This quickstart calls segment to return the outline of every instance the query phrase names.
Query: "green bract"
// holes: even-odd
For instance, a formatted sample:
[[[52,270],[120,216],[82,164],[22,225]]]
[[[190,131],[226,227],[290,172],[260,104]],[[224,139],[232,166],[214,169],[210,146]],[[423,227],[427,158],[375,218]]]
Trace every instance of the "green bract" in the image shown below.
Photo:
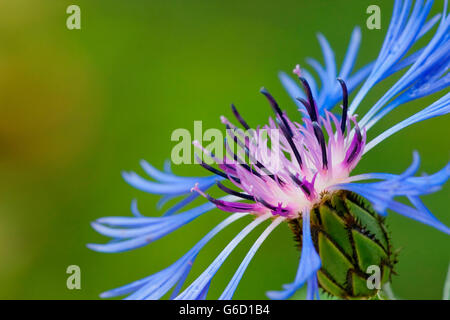
[[[368,299],[376,297],[380,287],[390,279],[395,259],[384,222],[384,218],[375,213],[370,204],[359,196],[351,192],[340,191],[330,195],[325,193],[321,202],[311,210],[311,232],[315,248],[321,259],[322,265],[317,274],[319,285],[325,292],[342,299]],[[290,220],[290,225],[301,248],[302,236],[302,218]],[[379,280],[379,286],[374,286],[377,276]]]

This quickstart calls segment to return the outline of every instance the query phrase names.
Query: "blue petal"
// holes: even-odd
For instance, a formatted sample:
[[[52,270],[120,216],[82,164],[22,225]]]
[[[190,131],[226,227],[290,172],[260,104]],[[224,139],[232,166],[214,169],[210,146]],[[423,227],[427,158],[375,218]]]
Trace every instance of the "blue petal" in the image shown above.
[[[435,102],[431,105],[415,114],[395,125],[382,133],[365,145],[364,153],[366,153],[378,144],[387,138],[399,131],[413,124],[436,117],[444,115],[450,113],[450,92]]]
[[[159,299],[173,287],[181,276],[184,274],[186,268],[189,268],[189,264],[184,261],[182,261],[177,264],[179,265],[174,265],[164,270],[162,274],[158,275],[154,280],[149,282],[127,297],[126,296],[126,300],[155,300]],[[170,268],[174,266],[175,268]],[[174,269],[174,271],[170,270]]]
[[[192,267],[192,263],[187,265],[189,266],[187,267],[186,267],[182,275],[178,281],[176,286],[172,292],[171,295],[170,300],[173,300],[180,292],[185,283],[188,276]]]
[[[319,294],[319,290],[318,283],[317,274],[313,274],[307,281],[307,300],[312,300],[316,299],[318,300],[320,299]]]
[[[406,19],[411,4],[410,1],[395,1],[394,10],[389,28],[387,33],[381,50],[373,68],[371,73],[353,100],[349,108],[349,113],[353,114],[363,99],[375,84],[385,77],[393,66],[401,60],[411,47],[420,37],[423,33],[422,30],[429,26],[424,22],[432,6],[432,1],[427,1],[423,7],[423,1],[416,1],[415,5],[408,19]],[[386,97],[379,100],[384,100]]]
[[[149,299],[147,298],[157,299],[161,297],[169,291],[175,284],[177,282],[182,285],[196,257],[200,251],[216,234],[235,221],[246,215],[246,213],[236,213],[224,220],[214,228],[206,235],[191,249],[182,257],[170,266],[167,268],[157,273],[121,287],[108,291],[102,294],[101,297],[106,298],[118,296],[133,293],[127,299]]]
[[[411,1],[400,1],[396,0],[391,22],[378,58],[357,71],[351,77],[350,73],[355,63],[361,39],[359,27],[354,29],[339,76],[345,80],[350,93],[363,81],[367,78],[366,82],[352,103],[350,111],[354,111],[364,97],[374,85],[391,75],[414,63],[425,50],[421,49],[402,60],[409,48],[428,32],[436,23],[440,19],[440,15],[436,15],[425,23],[425,19],[431,6],[430,0],[422,7],[423,1],[417,1],[413,11],[409,17],[408,16],[411,6]],[[318,36],[325,59],[325,69],[316,61],[308,59],[318,73],[322,83],[322,87],[319,93],[315,92],[313,94],[318,100],[318,108],[320,112],[332,109],[342,98],[342,93],[340,87],[336,81],[336,65],[334,61],[334,54],[328,43],[323,36]],[[303,107],[295,98],[304,96],[299,87],[289,78],[283,74],[280,79],[297,106]]]
[[[409,196],[408,198],[412,205],[417,209],[413,209],[410,207],[400,203],[397,203],[397,206],[391,206],[391,209],[407,217],[428,225],[433,227],[447,234],[450,234],[450,229],[438,220],[423,203],[419,197]]]
[[[450,40],[444,41],[448,36],[449,22],[447,18],[446,21],[440,25],[434,36],[409,69],[385,94],[368,112],[359,123],[363,128],[371,118],[385,105],[394,97],[401,93],[405,88],[410,90],[403,94],[407,95],[399,98],[403,104],[404,103],[431,93],[440,88],[439,86],[433,88],[432,83],[438,80],[435,76],[447,73],[449,56]]]
[[[268,219],[273,214],[268,213],[264,215],[257,218],[244,228],[223,250],[219,255],[201,275],[187,288],[179,295],[176,298],[176,300],[196,300],[201,299],[205,289],[209,284],[211,280],[215,274],[229,255],[240,242],[258,225],[262,222]]]
[[[211,283],[211,279],[203,289],[198,298],[198,300],[205,300],[209,290]]]
[[[349,77],[354,66],[359,49],[361,41],[361,30],[359,27],[355,27],[352,33],[345,58],[344,59],[340,72],[339,77],[345,80]]]
[[[323,34],[319,33],[318,36],[319,42],[322,49],[323,54],[326,68],[326,79],[323,83],[323,90],[322,90],[318,100],[318,104],[321,105],[325,104],[329,97],[333,94],[333,90],[336,85],[336,74],[337,74],[335,58],[334,53],[329,44],[327,40]]]
[[[289,298],[299,289],[303,286],[303,284],[319,270],[321,266],[320,258],[315,249],[312,240],[310,230],[310,213],[308,209],[303,212],[302,247],[301,256],[299,266],[296,277],[293,283],[283,286],[285,290],[279,291],[271,291],[267,292],[267,296],[271,299],[282,300]]]
[[[282,84],[292,99],[297,105],[298,107],[302,107],[302,104],[298,101],[295,99],[298,97],[302,98],[306,98],[306,97],[299,85],[290,77],[284,72],[279,72],[279,78],[282,83]]]
[[[156,206],[158,210],[163,209],[161,208],[171,200],[178,197],[178,195],[166,195],[162,197],[158,200],[158,201]]]
[[[137,204],[137,200],[135,199],[133,199],[131,203],[131,207],[130,209],[132,213],[135,217],[143,217],[143,216],[138,209]]]
[[[96,222],[92,223],[92,227],[98,232],[106,236],[118,239],[122,239],[122,241],[115,241],[104,244],[88,244],[89,248],[96,251],[112,253],[125,251],[141,247],[161,238],[190,222],[201,215],[216,207],[214,204],[209,202],[197,207],[176,215],[156,218],[134,217],[113,217],[99,218]],[[231,201],[241,200],[233,196],[227,196],[221,199]]]
[[[269,235],[279,224],[285,220],[283,217],[278,217],[272,222],[260,236],[252,246],[240,265],[238,269],[224,291],[219,298],[219,300],[231,300],[236,289],[242,277],[250,262],[261,245]]]
[[[103,217],[96,220],[96,223],[112,226],[129,227],[137,227],[144,226],[157,223],[161,221],[161,218],[155,217],[135,217],[137,216],[129,217],[120,217],[113,216],[109,217]]]
[[[180,180],[180,177],[178,177],[171,173],[163,172],[157,169],[150,164],[146,161],[141,159],[140,164],[141,166],[148,175],[154,179],[158,181],[165,182],[176,182]]]
[[[165,195],[181,195],[189,193],[196,183],[199,183],[199,188],[203,188],[208,185],[217,178],[215,176],[211,177],[199,178],[192,178],[184,180],[179,180],[178,182],[174,182],[160,183],[151,181],[144,179],[135,173],[133,172],[123,172],[122,175],[125,181],[134,187],[140,190],[154,194]]]
[[[314,79],[307,70],[302,68],[302,73],[309,84],[314,97],[317,99],[319,112],[323,114],[324,110],[330,110],[336,103],[342,99],[342,93],[339,85],[336,80],[338,76],[336,70],[336,65],[333,51],[324,36],[320,34],[318,36],[323,53],[325,62],[325,69],[315,59],[307,59],[307,61],[315,70],[318,74],[322,85],[320,92]],[[373,67],[373,63],[369,64],[358,71],[352,76],[349,75],[355,63],[360,41],[360,30],[357,26],[353,31],[352,35],[339,77],[344,78],[347,82],[347,87],[351,93],[368,75]],[[296,100],[297,97],[305,98],[305,95],[300,87],[289,77],[284,73],[280,73],[279,76],[282,83],[285,88],[298,107],[303,108],[303,105]]]
[[[170,159],[166,159],[164,163],[164,164],[163,168],[164,172],[168,173],[172,173],[171,167],[171,163]]]
[[[375,210],[381,215],[386,215],[388,209],[433,227],[445,233],[449,234],[449,228],[436,219],[420,200],[419,196],[437,191],[450,178],[450,162],[441,170],[433,175],[416,177],[413,176],[417,171],[419,163],[418,155],[416,153],[412,164],[402,175],[384,174],[373,174],[361,175],[368,179],[382,179],[383,181],[371,183],[349,183],[333,186],[332,190],[348,190],[359,194],[371,202]],[[393,200],[396,196],[404,196],[409,199],[413,207],[403,204]]]
[[[174,205],[166,211],[163,215],[164,216],[169,216],[177,212],[189,204],[197,198],[200,195],[196,192],[189,195],[179,202]],[[217,183],[215,182],[223,179],[217,179],[215,181],[205,185],[199,186],[200,191],[205,191]]]

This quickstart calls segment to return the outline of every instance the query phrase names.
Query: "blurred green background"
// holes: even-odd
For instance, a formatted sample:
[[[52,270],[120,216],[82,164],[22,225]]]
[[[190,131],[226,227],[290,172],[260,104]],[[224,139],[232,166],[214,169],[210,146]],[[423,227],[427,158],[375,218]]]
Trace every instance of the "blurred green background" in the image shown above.
[[[289,71],[309,55],[323,61],[315,32],[324,32],[335,50],[338,62],[342,60],[353,26],[360,25],[364,36],[357,66],[362,66],[376,57],[387,29],[393,1],[354,0],[288,1],[180,1],[176,0],[122,1],[33,1],[0,1],[0,272],[0,299],[96,299],[100,292],[142,278],[169,265],[189,249],[203,234],[224,217],[224,213],[214,210],[174,233],[146,247],[130,252],[115,254],[104,254],[88,251],[86,243],[108,241],[91,230],[89,223],[99,217],[109,215],[129,215],[130,200],[137,198],[142,213],[152,216],[161,214],[155,208],[157,197],[135,190],[124,182],[120,176],[121,170],[135,170],[140,174],[139,159],[145,159],[160,168],[174,146],[169,137],[175,128],[193,129],[193,120],[203,120],[203,128],[221,128],[219,115],[232,116],[228,106],[233,101],[251,125],[264,124],[272,112],[258,90],[262,86],[266,86],[293,118],[297,111],[276,77],[279,70]],[[392,288],[402,298],[440,299],[450,257],[448,236],[431,228],[392,213],[388,219],[394,245],[403,248]],[[392,137],[368,153],[355,172],[402,172],[411,162],[413,149],[422,155],[421,171],[432,173],[443,167],[449,159],[448,116],[418,124]],[[299,256],[287,226],[283,225],[270,236],[251,263],[235,295],[236,299],[264,299],[266,290],[277,289],[294,278]],[[259,227],[233,253],[215,277],[209,296],[216,299],[263,226]],[[228,228],[202,251],[193,269],[194,275],[199,273],[249,219]],[[424,197],[425,204],[446,224],[450,225],[449,205],[449,185],[438,193]],[[411,103],[396,110],[370,133],[370,137],[432,102],[437,96]],[[382,30],[368,30],[365,26],[367,6],[375,3],[381,7]],[[82,30],[67,30],[66,25],[66,7],[75,3],[81,7]],[[66,285],[66,267],[72,264],[81,266],[81,290],[67,290]],[[361,106],[360,112],[365,111],[393,82],[393,78],[376,87]],[[176,173],[190,175],[206,173],[193,165],[173,166]],[[441,11],[443,1],[435,1],[433,13]]]

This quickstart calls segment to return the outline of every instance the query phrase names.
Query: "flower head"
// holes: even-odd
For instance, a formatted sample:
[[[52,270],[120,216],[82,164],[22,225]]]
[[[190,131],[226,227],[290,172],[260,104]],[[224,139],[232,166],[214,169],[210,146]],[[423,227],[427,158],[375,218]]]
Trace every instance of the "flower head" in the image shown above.
[[[270,212],[275,216],[279,215],[289,219],[297,218],[305,209],[309,210],[320,201],[329,188],[337,184],[346,182],[352,169],[356,166],[363,153],[366,139],[365,129],[361,132],[355,116],[348,116],[348,95],[345,82],[340,79],[344,98],[340,120],[331,112],[326,111],[324,116],[319,114],[307,80],[299,77],[309,100],[300,99],[306,110],[302,123],[292,122],[280,108],[274,98],[264,88],[260,91],[265,95],[276,115],[275,120],[271,118],[263,130],[251,131],[251,137],[245,134],[224,117],[222,119],[234,139],[244,150],[252,165],[246,164],[228,144],[227,149],[230,154],[219,161],[220,174],[243,192],[237,192],[218,182],[217,186],[225,192],[251,201],[252,203],[227,202],[215,199],[206,194],[196,185],[193,189],[215,204],[221,210],[231,212],[250,212],[260,215]],[[233,105],[233,110],[237,118],[245,128],[250,128]],[[265,138],[267,131],[278,134],[272,134],[270,153],[261,152],[268,149],[269,140]],[[207,169],[212,169],[203,162],[201,164]],[[211,172],[218,173],[217,168]]]
[[[242,130],[225,118],[221,118],[230,135],[225,142],[226,154],[220,158],[203,148],[197,141],[193,144],[216,161],[215,166],[198,159],[199,164],[214,175],[206,177],[180,177],[172,174],[168,165],[162,172],[145,162],[141,162],[143,169],[156,181],[150,181],[132,173],[124,173],[125,180],[138,189],[163,196],[160,206],[174,197],[186,196],[161,217],[145,217],[140,214],[134,201],[131,207],[135,217],[109,217],[98,219],[92,226],[99,232],[116,240],[106,244],[89,244],[91,249],[103,252],[120,252],[143,246],[164,236],[214,208],[233,213],[208,233],[179,260],[160,272],[122,287],[106,292],[101,296],[108,297],[129,294],[128,299],[159,299],[173,288],[171,297],[178,299],[204,299],[215,274],[232,251],[256,226],[267,220],[271,222],[250,249],[219,299],[231,299],[248,265],[261,244],[280,223],[288,222],[299,242],[301,254],[298,270],[293,282],[284,286],[284,290],[267,292],[271,299],[287,299],[307,282],[309,299],[317,298],[319,288],[342,298],[369,298],[377,293],[358,286],[368,278],[365,269],[371,262],[383,267],[383,281],[389,281],[395,259],[383,221],[388,209],[450,234],[450,229],[437,220],[421,201],[419,196],[438,191],[450,176],[450,163],[438,172],[428,176],[414,176],[419,167],[419,156],[415,152],[412,165],[403,174],[371,173],[351,176],[352,171],[365,154],[391,135],[415,123],[449,113],[450,109],[450,93],[446,94],[432,104],[370,140],[366,134],[378,121],[400,105],[447,88],[450,81],[447,71],[450,60],[449,20],[446,1],[443,14],[426,21],[433,1],[407,1],[396,0],[392,18],[385,40],[376,60],[352,74],[361,37],[359,28],[354,29],[339,75],[332,49],[323,35],[318,36],[324,55],[325,67],[315,60],[307,60],[321,78],[321,89],[308,71],[298,65],[293,70],[298,82],[282,72],[279,77],[299,109],[301,115],[289,118],[266,88],[260,89],[275,114],[265,126],[252,129],[232,104],[232,110]],[[225,227],[248,214],[255,218],[232,240],[198,278],[184,289],[184,282],[200,250]],[[396,83],[360,118],[355,112],[372,87],[394,73],[407,69]],[[426,47],[408,55],[410,48],[438,22],[437,29]],[[205,204],[179,213],[200,194],[208,200]],[[209,196],[207,189],[216,186],[226,194],[220,198]],[[341,99],[341,111],[336,114],[330,111]],[[393,199],[402,195],[410,201],[408,205]],[[362,84],[351,103],[347,96]],[[241,152],[234,151],[232,143],[240,147]],[[342,268],[335,270],[334,266],[340,264]]]

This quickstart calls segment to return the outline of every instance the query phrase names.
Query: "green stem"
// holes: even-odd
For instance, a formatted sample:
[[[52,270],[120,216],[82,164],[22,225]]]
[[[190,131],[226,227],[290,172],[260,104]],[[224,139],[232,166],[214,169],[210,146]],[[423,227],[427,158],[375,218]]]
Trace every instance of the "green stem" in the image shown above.
[[[382,290],[384,294],[385,294],[389,301],[390,300],[397,300],[397,299],[394,294],[390,284],[389,282],[385,284],[384,283]]]
[[[443,300],[449,300],[450,296],[450,263],[448,269],[448,270],[444,286],[443,296]]]

